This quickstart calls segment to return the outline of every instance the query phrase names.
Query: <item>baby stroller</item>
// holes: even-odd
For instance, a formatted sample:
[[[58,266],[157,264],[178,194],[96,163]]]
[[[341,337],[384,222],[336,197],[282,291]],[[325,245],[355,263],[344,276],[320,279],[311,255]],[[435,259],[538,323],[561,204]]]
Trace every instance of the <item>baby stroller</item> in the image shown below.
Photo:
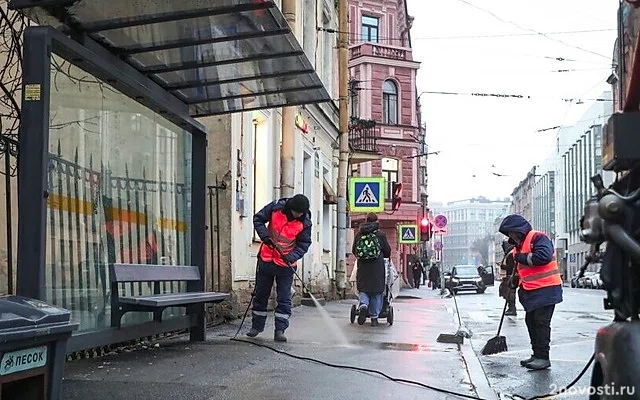
[[[378,319],[385,319],[390,326],[393,325],[394,319],[394,311],[392,304],[394,296],[393,291],[393,287],[398,278],[398,274],[392,264],[389,260],[385,260],[385,264],[387,268],[387,273],[385,285],[385,291],[383,295],[383,300],[382,309],[379,315]],[[354,323],[359,314],[359,310],[356,304],[351,306],[350,319],[350,323]],[[355,278],[355,270],[356,266],[352,275]]]

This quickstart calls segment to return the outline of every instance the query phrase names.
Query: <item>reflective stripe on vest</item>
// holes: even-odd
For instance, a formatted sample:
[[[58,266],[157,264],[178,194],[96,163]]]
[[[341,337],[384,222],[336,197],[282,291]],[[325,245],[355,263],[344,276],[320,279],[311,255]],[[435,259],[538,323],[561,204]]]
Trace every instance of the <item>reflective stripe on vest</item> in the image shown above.
[[[286,216],[282,211],[278,210],[273,212],[269,222],[268,231],[271,238],[280,248],[283,254],[289,254],[295,248],[297,235],[302,231],[304,227],[303,222],[296,220],[289,221]],[[272,262],[279,266],[286,267],[288,266],[281,257],[279,253],[275,248],[271,248],[263,244],[260,250],[260,258],[265,262]],[[294,262],[293,266],[297,265]]]
[[[520,285],[526,290],[534,290],[546,287],[553,286],[562,285],[562,282],[560,272],[558,268],[555,252],[552,260],[547,264],[539,266],[533,266],[517,263],[517,269],[520,276]],[[543,233],[531,230],[527,235],[519,252],[527,254],[531,252],[531,245],[534,237],[539,234],[545,235]]]

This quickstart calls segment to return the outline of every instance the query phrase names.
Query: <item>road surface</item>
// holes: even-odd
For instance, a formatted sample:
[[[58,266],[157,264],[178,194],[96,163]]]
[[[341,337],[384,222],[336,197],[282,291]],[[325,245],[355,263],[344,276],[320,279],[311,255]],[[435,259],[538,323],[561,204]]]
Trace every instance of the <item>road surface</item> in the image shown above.
[[[562,387],[572,381],[584,367],[593,352],[595,335],[598,328],[609,323],[613,317],[613,312],[603,310],[604,291],[598,290],[564,288],[564,302],[557,306],[552,320],[551,369],[544,371],[531,371],[519,366],[519,360],[530,356],[531,351],[522,308],[518,302],[518,315],[514,317],[506,317],[501,334],[507,337],[508,352],[490,356],[481,356],[480,352],[485,343],[496,334],[504,302],[496,293],[497,287],[492,287],[484,295],[470,294],[461,294],[457,298],[462,320],[473,331],[472,345],[482,363],[485,372],[493,389],[499,394],[518,394],[528,397],[544,394]],[[577,384],[573,392],[565,394],[562,398],[573,399],[585,399],[589,384],[591,368]]]

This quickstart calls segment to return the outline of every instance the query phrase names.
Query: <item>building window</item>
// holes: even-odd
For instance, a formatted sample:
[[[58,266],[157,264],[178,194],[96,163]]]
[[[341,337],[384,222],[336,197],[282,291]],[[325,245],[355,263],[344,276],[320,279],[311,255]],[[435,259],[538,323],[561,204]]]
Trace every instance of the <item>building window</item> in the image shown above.
[[[385,194],[386,200],[391,200],[392,196],[392,182],[398,182],[399,161],[397,159],[387,158],[382,158],[382,176],[385,180],[386,186]]]
[[[351,117],[358,118],[359,118],[359,99],[357,91],[354,90],[351,95],[350,97],[351,103],[351,113]]]
[[[378,39],[379,25],[379,18],[372,17],[366,16],[362,16],[362,40],[368,42],[372,42],[377,43],[379,38]]]
[[[383,123],[385,124],[396,125],[398,122],[398,90],[396,84],[390,80],[386,80],[383,85]]]
[[[322,71],[322,79],[329,94],[333,94],[334,75],[333,66],[334,55],[335,41],[336,36],[324,31],[322,37],[322,52],[323,56],[322,63],[323,66]],[[323,20],[323,27],[329,29],[334,27],[331,24],[331,19],[329,15],[323,12],[322,22]]]

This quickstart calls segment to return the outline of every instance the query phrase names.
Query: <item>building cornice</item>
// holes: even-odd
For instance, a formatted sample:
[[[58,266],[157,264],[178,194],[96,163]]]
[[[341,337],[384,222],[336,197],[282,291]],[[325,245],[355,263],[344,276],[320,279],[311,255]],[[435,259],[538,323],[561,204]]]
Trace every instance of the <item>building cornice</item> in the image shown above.
[[[349,68],[355,67],[361,64],[373,64],[389,66],[413,69],[418,70],[421,64],[420,62],[414,61],[396,60],[382,57],[366,56],[361,56],[356,58],[349,61]]]

